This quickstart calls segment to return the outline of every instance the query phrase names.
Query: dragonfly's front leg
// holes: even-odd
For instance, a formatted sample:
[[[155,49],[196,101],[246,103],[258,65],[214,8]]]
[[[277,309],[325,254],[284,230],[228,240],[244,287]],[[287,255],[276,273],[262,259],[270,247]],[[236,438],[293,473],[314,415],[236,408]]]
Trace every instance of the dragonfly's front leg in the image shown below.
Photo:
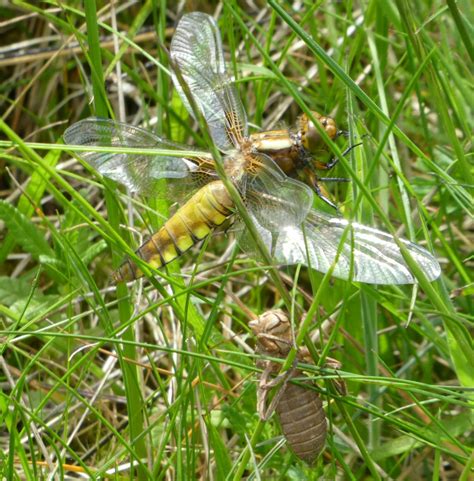
[[[332,158],[329,162],[324,163],[319,161],[314,161],[313,164],[318,170],[330,170],[338,163],[339,159],[340,158],[336,156]],[[361,142],[348,146],[341,154],[342,156],[346,156],[347,155],[355,148],[363,144]]]
[[[345,381],[342,377],[338,377],[337,379],[333,379],[330,381],[337,393],[342,396],[346,396],[348,391],[347,389],[347,385]],[[327,357],[325,361],[324,367],[335,370],[341,369],[342,365],[338,360],[328,357]]]
[[[270,377],[274,371],[274,363],[269,361],[261,375],[259,383],[259,387],[257,393],[257,409],[260,419],[265,421],[270,418],[279,402],[281,398],[284,394],[288,383],[292,377],[294,377],[298,360],[295,358],[291,367],[286,372],[282,373],[271,379]],[[267,409],[266,405],[270,390],[281,384]]]
[[[342,396],[346,396],[348,391],[347,386],[345,380],[341,377],[337,377],[339,378],[331,379],[330,381],[337,393]],[[336,371],[342,368],[342,363],[335,359],[330,357],[326,357],[324,363],[322,367]],[[298,356],[300,361],[310,364],[314,362],[310,354],[309,350],[305,347],[301,347],[298,352]]]

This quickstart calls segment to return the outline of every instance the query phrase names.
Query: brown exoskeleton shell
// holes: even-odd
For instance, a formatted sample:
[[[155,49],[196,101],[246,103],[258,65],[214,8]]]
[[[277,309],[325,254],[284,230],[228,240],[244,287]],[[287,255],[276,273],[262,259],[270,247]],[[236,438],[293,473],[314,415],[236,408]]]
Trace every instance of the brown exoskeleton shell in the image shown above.
[[[271,375],[279,372],[282,364],[266,360],[256,363],[264,369],[260,379],[258,394],[258,409],[261,419],[267,419],[275,408],[277,412],[283,433],[292,451],[300,458],[309,463],[313,463],[324,448],[327,429],[327,423],[321,400],[316,392],[308,386],[308,388],[289,382],[293,377],[301,375],[301,371],[294,368],[288,371],[280,389],[275,396],[269,408],[266,408],[266,401],[269,390],[281,381],[280,377],[270,379]],[[262,355],[285,358],[288,354],[293,344],[293,336],[289,319],[282,310],[274,310],[267,312],[249,324],[258,341],[257,352]],[[307,360],[308,354],[305,349],[300,349],[298,353],[298,360]]]

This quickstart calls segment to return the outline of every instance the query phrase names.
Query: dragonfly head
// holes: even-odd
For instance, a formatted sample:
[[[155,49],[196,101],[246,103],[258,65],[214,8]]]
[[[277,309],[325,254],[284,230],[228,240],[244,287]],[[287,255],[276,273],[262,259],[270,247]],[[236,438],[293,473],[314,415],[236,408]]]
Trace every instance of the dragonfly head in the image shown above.
[[[317,128],[307,115],[303,114],[298,120],[298,126],[302,144],[307,151],[312,153],[318,151],[324,143]],[[322,115],[315,111],[312,111],[313,118],[318,121],[320,125],[325,131],[329,138],[333,139],[337,137],[339,133],[339,131],[334,120],[330,117]]]
[[[255,320],[250,322],[249,325],[256,336],[259,342],[267,353],[276,355],[288,353],[292,345],[292,334],[290,322],[287,315],[280,309],[265,312]]]

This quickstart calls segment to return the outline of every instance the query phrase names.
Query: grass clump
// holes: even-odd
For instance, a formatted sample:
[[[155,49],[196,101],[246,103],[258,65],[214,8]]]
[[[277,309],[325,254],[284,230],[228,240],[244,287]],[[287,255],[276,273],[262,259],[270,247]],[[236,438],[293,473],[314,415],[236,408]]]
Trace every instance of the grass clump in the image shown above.
[[[194,2],[195,9],[217,14],[230,67],[234,72],[253,129],[292,123],[303,109],[329,113],[351,135],[350,142],[363,141],[330,175],[351,177],[352,183],[336,186],[333,193],[344,215],[400,233],[433,251],[443,267],[442,279],[421,288],[359,285],[331,279],[304,268],[281,268],[278,273],[295,311],[291,313],[297,330],[300,324],[299,310],[308,310],[304,340],[342,363],[342,370],[309,367],[325,400],[330,427],[326,452],[312,469],[279,445],[280,430],[274,420],[263,423],[257,419],[254,344],[247,324],[251,316],[285,304],[267,269],[239,252],[232,242],[232,233],[216,235],[164,269],[155,281],[115,287],[109,275],[145,236],[160,226],[175,206],[164,198],[134,199],[65,152],[59,138],[68,125],[89,115],[113,116],[143,126],[176,141],[207,148],[172,88],[166,54],[176,21],[184,13],[172,2],[110,3],[74,2],[22,2],[0,7],[2,46],[0,50],[0,152],[1,164],[0,233],[1,429],[0,472],[5,479],[237,479],[470,479],[473,470],[472,407],[473,372],[472,323],[472,105],[472,63],[467,2],[363,4],[270,1],[264,7],[226,2],[214,10],[205,2]],[[348,395],[337,395],[328,380],[341,377],[347,381]],[[346,148],[344,138],[327,150]]]

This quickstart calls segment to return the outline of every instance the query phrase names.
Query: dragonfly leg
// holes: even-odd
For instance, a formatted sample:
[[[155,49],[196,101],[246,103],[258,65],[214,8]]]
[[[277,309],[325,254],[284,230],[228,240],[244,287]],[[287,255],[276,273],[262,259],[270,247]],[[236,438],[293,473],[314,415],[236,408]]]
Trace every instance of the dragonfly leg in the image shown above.
[[[317,162],[317,168],[321,170],[329,170],[331,169],[338,163],[339,159],[338,157],[333,157],[330,161],[324,164],[320,162]],[[344,150],[341,155],[344,156],[348,155],[353,149],[363,144],[360,142],[355,144],[351,145]]]
[[[261,375],[257,396],[257,402],[259,417],[265,421],[273,414],[281,398],[284,394],[288,383],[292,377],[294,377],[298,360],[296,357],[290,368],[285,372],[277,376],[273,379],[269,380],[269,377],[272,371],[272,366],[268,366]],[[268,408],[266,406],[269,390],[282,383],[272,400]]]
[[[319,183],[320,182],[350,182],[351,180],[347,178],[339,177],[322,177],[318,178]]]
[[[350,132],[345,130],[338,130],[335,138],[342,136],[348,138],[350,134]]]
[[[331,383],[338,394],[342,396],[346,396],[348,392],[347,385],[345,381],[342,377],[331,379]],[[335,370],[341,369],[342,365],[339,361],[328,356],[325,361],[324,367]]]
[[[318,183],[320,180],[314,171],[313,166],[308,166],[302,170],[302,178],[306,184],[310,186],[315,192],[319,198],[320,198],[329,205],[338,211],[336,204],[331,200],[330,195],[326,188]]]
[[[325,202],[337,211],[338,211],[338,209],[337,205],[333,202],[332,201],[328,192],[324,187],[318,184],[319,179],[315,182],[313,182],[313,187],[315,191],[319,198]]]
[[[271,363],[267,361],[266,366],[261,375],[259,381],[259,385],[257,391],[257,411],[261,420],[266,420],[268,415],[267,411],[266,406],[269,390],[267,386],[270,375],[271,375],[272,369]]]

